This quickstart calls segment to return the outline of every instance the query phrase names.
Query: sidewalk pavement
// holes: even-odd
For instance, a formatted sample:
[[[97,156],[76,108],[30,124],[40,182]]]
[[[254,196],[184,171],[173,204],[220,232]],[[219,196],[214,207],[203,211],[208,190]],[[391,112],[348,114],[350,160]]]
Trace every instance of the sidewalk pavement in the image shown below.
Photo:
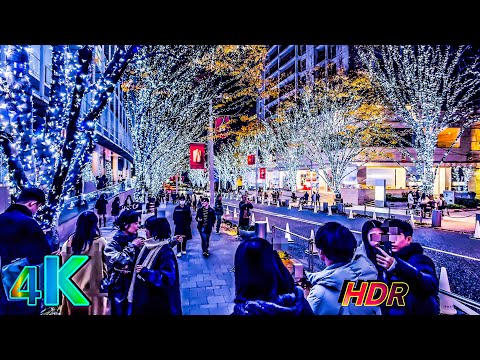
[[[480,210],[459,210],[449,209],[448,216],[445,210],[441,220],[441,227],[435,228],[442,230],[466,233],[473,233],[475,230],[475,226],[476,214],[480,214]],[[389,208],[385,207],[380,207],[366,206],[366,214],[373,217],[373,212],[375,212],[376,216],[387,217],[389,214]],[[405,207],[399,206],[390,208],[390,215],[394,215],[400,219],[409,221],[411,219],[411,215],[406,213]],[[354,214],[359,214],[363,215],[365,212],[365,205],[353,205],[355,206],[345,208],[348,217],[351,208]],[[425,224],[426,227],[431,227],[432,220],[431,217],[423,218],[421,219],[419,215],[414,215],[415,222]]]
[[[179,268],[182,309],[184,315],[229,315],[233,310],[233,301],[235,292],[234,279],[234,274],[231,270],[234,264],[234,255],[240,240],[235,236],[228,235],[224,233],[216,234],[214,228],[210,240],[209,248],[210,256],[206,258],[202,256],[201,239],[196,226],[196,221],[192,212],[192,239],[187,241],[187,254],[177,258]],[[116,231],[112,223],[113,218],[107,220],[107,226],[101,228],[103,236],[107,239],[112,238]],[[166,216],[171,226],[173,235],[174,227],[172,216],[174,205],[168,204],[166,208]],[[146,219],[154,214],[142,214],[142,225]],[[173,251],[176,253],[176,246]]]

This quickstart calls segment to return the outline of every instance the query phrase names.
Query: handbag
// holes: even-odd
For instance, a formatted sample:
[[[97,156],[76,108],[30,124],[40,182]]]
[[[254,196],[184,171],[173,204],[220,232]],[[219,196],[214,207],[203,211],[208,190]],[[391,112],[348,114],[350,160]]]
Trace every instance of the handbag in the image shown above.
[[[29,266],[31,265],[26,257],[18,258],[13,260],[8,264],[2,266],[1,269],[2,284],[4,288],[5,293],[9,300],[23,300],[23,298],[19,299],[15,298],[10,298],[10,291],[25,266]],[[37,283],[38,290],[43,290],[43,262],[42,264],[36,265],[37,269],[37,273],[39,282]]]
[[[100,293],[108,293],[113,290],[115,285],[119,282],[120,274],[120,272],[114,270],[103,278],[100,284]]]

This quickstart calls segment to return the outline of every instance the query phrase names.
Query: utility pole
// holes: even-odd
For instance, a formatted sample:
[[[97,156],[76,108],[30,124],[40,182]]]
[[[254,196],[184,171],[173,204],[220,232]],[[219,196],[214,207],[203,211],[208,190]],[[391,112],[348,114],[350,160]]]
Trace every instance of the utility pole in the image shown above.
[[[214,206],[214,196],[215,198],[214,191],[214,153],[213,132],[214,128],[213,107],[213,101],[214,100],[210,99],[209,104],[209,117],[210,117],[209,121],[210,127],[209,125],[208,148],[209,183],[210,195],[210,206]]]
[[[255,163],[255,203],[257,202],[258,194],[258,168],[259,156],[259,152],[258,145],[256,149],[256,153],[255,158],[256,156]]]

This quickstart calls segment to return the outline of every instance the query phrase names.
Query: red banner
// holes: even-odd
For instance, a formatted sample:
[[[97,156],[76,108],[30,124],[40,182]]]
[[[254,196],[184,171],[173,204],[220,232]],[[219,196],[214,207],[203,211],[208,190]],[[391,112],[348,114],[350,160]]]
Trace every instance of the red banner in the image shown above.
[[[253,155],[248,155],[247,157],[247,161],[248,165],[254,165],[255,163],[255,155],[251,154]]]
[[[266,168],[260,168],[259,171],[259,178],[262,179],[266,179]]]
[[[205,167],[205,144],[201,143],[191,143],[190,146],[190,168],[193,169],[204,169]]]

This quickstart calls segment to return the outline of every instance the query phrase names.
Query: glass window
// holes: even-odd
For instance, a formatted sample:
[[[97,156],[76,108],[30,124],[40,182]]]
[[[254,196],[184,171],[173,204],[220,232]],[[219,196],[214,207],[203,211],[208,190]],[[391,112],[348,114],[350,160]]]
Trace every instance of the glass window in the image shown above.
[[[451,146],[454,148],[459,148],[460,144],[460,141],[458,141],[452,146],[453,143],[456,139],[460,132],[460,128],[448,128],[440,132],[438,136],[437,147],[442,148],[450,148]]]
[[[471,129],[471,150],[480,150],[480,129]]]

